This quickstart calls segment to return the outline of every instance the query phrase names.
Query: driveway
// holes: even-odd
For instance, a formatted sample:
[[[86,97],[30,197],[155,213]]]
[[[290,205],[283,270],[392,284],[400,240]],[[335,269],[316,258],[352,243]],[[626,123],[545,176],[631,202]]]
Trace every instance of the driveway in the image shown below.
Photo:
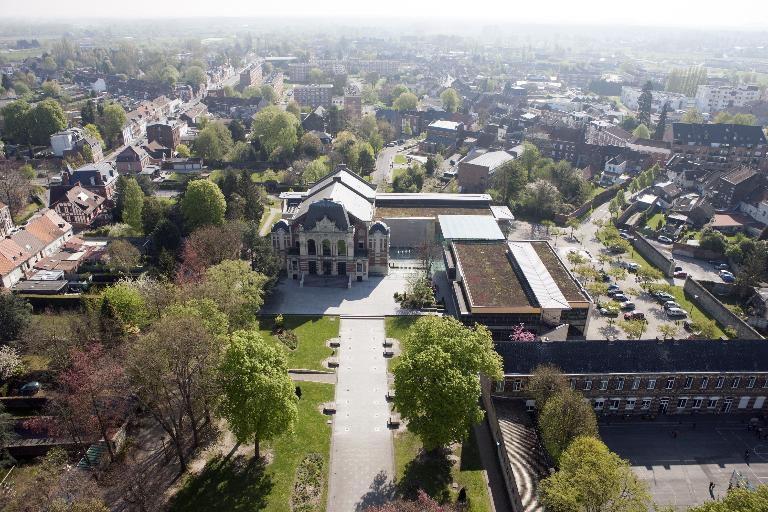
[[[394,293],[406,291],[409,273],[394,270],[386,277],[370,277],[368,281],[357,282],[353,280],[351,288],[340,287],[338,282],[331,283],[327,286],[310,286],[300,287],[298,280],[281,278],[274,292],[262,309],[262,313],[269,314],[341,315],[356,316],[383,316],[401,314],[408,314],[394,300]]]
[[[385,147],[381,149],[377,157],[375,170],[371,175],[373,184],[384,185],[391,181],[391,174],[392,170],[391,165],[400,147],[396,146],[397,147]]]

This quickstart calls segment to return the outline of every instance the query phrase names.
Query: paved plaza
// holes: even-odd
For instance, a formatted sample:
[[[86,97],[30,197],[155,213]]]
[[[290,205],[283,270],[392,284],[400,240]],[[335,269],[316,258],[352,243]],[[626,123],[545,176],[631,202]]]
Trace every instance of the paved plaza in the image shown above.
[[[299,281],[282,277],[273,294],[262,309],[262,314],[282,314],[376,316],[384,316],[400,314],[404,312],[393,298],[395,292],[402,292],[407,289],[410,272],[396,269],[384,277],[370,277],[368,281],[352,282],[351,288],[342,287],[340,279],[333,278],[326,287],[319,281],[316,286],[299,287]]]
[[[394,489],[394,458],[392,432],[388,429],[389,407],[385,397],[387,392],[387,365],[383,353],[383,343],[385,339],[385,327],[383,318],[343,318],[340,325],[341,343],[337,373],[336,400],[337,411],[333,423],[328,501],[328,512],[353,512],[384,501],[392,496]]]
[[[681,420],[671,417],[651,422],[615,422],[600,425],[600,435],[610,449],[629,461],[640,478],[647,483],[655,501],[660,505],[670,505],[678,509],[684,509],[711,500],[709,493],[709,482],[715,482],[715,497],[722,497],[727,491],[732,476],[736,470],[753,485],[768,483],[768,440],[758,438],[756,432],[747,430],[748,417],[738,420],[715,417],[696,418],[688,416]],[[749,464],[745,460],[745,451],[749,451]]]

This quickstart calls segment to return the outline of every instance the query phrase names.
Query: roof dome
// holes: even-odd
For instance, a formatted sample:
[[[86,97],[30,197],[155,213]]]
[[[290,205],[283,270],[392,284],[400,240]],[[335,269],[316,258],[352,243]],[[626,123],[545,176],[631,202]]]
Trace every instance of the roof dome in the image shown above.
[[[369,229],[369,233],[372,234],[378,231],[379,232],[385,235],[388,235],[390,229],[384,222],[380,221],[375,221]]]
[[[271,229],[272,234],[273,233],[279,230],[283,230],[287,232],[289,232],[289,226],[288,222],[284,219],[280,219],[275,223]]]
[[[345,208],[341,203],[327,198],[315,202],[310,205],[305,218],[302,223],[305,230],[310,230],[314,228],[318,222],[325,218],[327,218],[335,224],[336,228],[342,231],[346,231],[350,226],[350,222]]]

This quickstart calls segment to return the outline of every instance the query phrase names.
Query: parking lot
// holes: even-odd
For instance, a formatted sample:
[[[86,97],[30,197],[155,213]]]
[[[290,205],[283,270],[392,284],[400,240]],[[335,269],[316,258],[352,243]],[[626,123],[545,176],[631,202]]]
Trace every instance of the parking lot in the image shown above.
[[[639,478],[647,483],[656,503],[682,509],[703,503],[711,498],[709,494],[709,482],[715,482],[714,496],[721,497],[727,492],[732,479],[740,474],[747,483],[754,486],[768,482],[768,440],[757,438],[757,431],[747,431],[748,417],[738,420],[726,420],[719,416],[695,417],[687,416],[679,421],[671,416],[652,421],[612,422],[600,425],[600,435],[610,449],[629,461]],[[745,452],[749,452],[749,462],[745,461]]]

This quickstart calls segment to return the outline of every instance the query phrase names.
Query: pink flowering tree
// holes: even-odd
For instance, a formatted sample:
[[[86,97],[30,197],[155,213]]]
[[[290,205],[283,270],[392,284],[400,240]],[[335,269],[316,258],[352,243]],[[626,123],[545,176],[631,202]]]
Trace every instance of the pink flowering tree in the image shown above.
[[[535,341],[536,335],[532,332],[525,329],[524,324],[520,323],[520,324],[514,327],[510,338],[513,341]]]

